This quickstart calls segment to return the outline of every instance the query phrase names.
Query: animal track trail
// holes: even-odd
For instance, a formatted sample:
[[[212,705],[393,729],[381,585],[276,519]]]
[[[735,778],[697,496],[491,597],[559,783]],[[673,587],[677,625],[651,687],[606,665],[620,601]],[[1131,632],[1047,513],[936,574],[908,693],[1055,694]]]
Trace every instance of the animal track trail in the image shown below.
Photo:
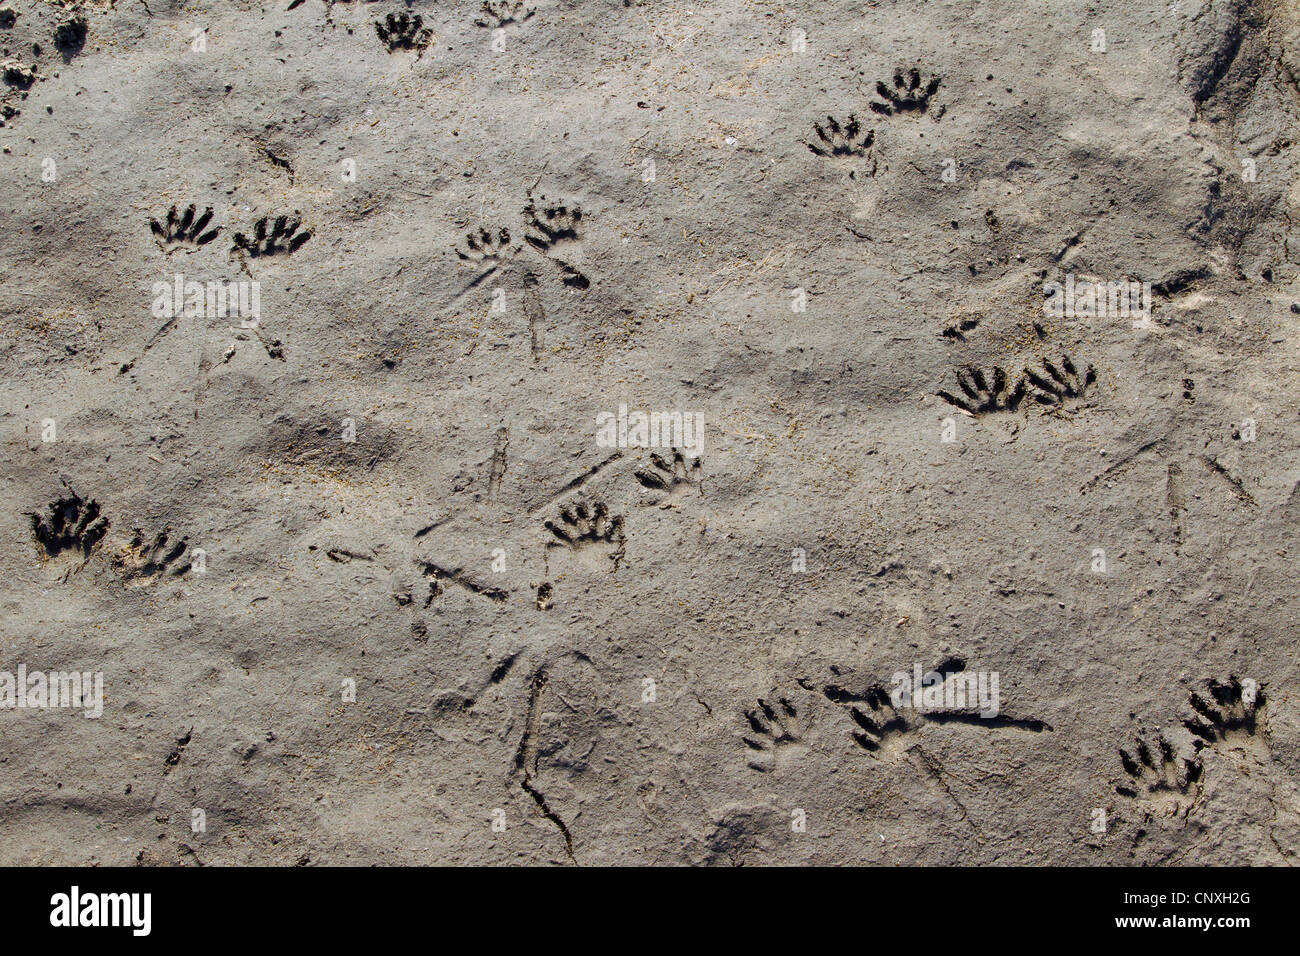
[[[807,729],[807,723],[793,703],[784,696],[768,702],[761,698],[757,699],[757,706],[746,710],[744,716],[749,731],[741,736],[742,743],[755,753],[748,762],[749,767],[759,772],[772,772],[776,767],[780,756],[788,750],[798,748]]]
[[[697,458],[688,461],[680,449],[671,448],[671,461],[655,451],[650,454],[650,466],[635,470],[632,475],[642,486],[653,491],[666,492],[666,497],[670,501],[694,488],[703,496],[702,458]]]
[[[234,234],[231,256],[244,255],[250,258],[262,258],[293,254],[312,238],[313,233],[310,229],[301,231],[302,221],[295,212],[292,216],[280,215],[273,220],[269,217],[263,217],[254,224],[251,237],[242,232]]]
[[[585,501],[580,500],[561,507],[558,522],[548,519],[543,524],[555,540],[548,542],[548,548],[563,546],[578,554],[595,548],[605,552],[603,556],[614,563],[611,573],[617,570],[625,552],[626,538],[623,528],[624,520],[622,516],[610,515],[608,507],[602,501],[596,500],[589,506]]]
[[[552,261],[561,269],[563,284],[580,289],[587,289],[590,285],[590,280],[562,256],[565,248],[580,245],[583,232],[583,212],[580,206],[552,202],[544,196],[534,197],[530,195],[528,204],[523,211],[525,222],[525,242]]]
[[[212,207],[206,207],[202,213],[197,213],[197,205],[192,203],[181,213],[174,204],[168,213],[165,221],[161,222],[157,219],[150,219],[150,228],[160,249],[168,256],[179,250],[190,254],[215,240],[220,230],[219,226],[208,230],[214,214]]]
[[[1070,399],[1082,397],[1096,381],[1096,374],[1092,365],[1086,365],[1083,372],[1079,372],[1069,357],[1063,356],[1059,370],[1051,361],[1043,360],[1042,367],[1047,374],[1043,375],[1031,368],[1025,369],[1025,374],[1032,388],[1030,397],[1041,404],[1061,407]]]
[[[875,130],[864,128],[854,114],[850,114],[847,120],[842,124],[832,116],[828,116],[825,126],[818,122],[813,122],[813,130],[816,136],[816,141],[804,144],[816,155],[828,158],[862,158],[870,160],[868,175],[875,176],[877,169],[877,163],[872,153],[875,136]]]
[[[121,554],[114,557],[113,564],[127,583],[143,585],[155,582],[165,577],[179,577],[191,570],[191,563],[186,556],[188,549],[188,539],[183,537],[172,542],[169,527],[156,535],[151,544],[145,545],[143,532],[137,527],[133,532],[133,537]]]
[[[69,495],[57,499],[48,506],[45,514],[30,513],[33,535],[46,559],[54,559],[68,552],[79,554],[83,564],[100,544],[107,533],[110,523],[96,500],[83,498],[65,484]]]
[[[479,16],[474,21],[477,26],[488,28],[499,29],[512,24],[522,23],[533,16],[537,10],[523,0],[483,0]]]
[[[382,19],[374,22],[376,33],[390,54],[402,49],[416,52],[420,57],[433,41],[433,31],[423,26],[423,17],[419,14],[403,12],[390,13]]]
[[[1027,394],[1028,387],[1025,376],[1020,376],[1012,382],[1003,368],[995,367],[987,374],[983,369],[973,366],[967,366],[956,371],[957,383],[964,396],[958,396],[940,388],[936,394],[950,404],[977,417],[986,414],[1002,411],[1016,411]]]
[[[941,78],[936,75],[924,77],[917,68],[905,71],[899,71],[894,74],[891,85],[882,80],[877,82],[875,88],[879,99],[868,104],[871,110],[883,116],[908,115],[922,115],[928,111],[931,99],[941,86]],[[941,108],[936,114],[936,118],[944,113]]]
[[[1202,773],[1202,766],[1198,756],[1185,757],[1178,754],[1173,744],[1164,735],[1158,735],[1154,747],[1144,738],[1138,736],[1132,749],[1119,748],[1119,757],[1128,781],[1115,786],[1116,793],[1131,800],[1137,800],[1147,805],[1147,809],[1156,816],[1180,818],[1188,815],[1200,790],[1198,783]]]

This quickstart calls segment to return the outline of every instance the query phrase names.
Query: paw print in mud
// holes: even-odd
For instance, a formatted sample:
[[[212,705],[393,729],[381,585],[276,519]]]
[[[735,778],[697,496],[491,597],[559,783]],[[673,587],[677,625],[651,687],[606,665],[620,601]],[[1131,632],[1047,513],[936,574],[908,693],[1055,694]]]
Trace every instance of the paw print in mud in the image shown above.
[[[894,707],[886,690],[879,685],[870,687],[859,702],[848,706],[849,716],[859,729],[853,732],[852,736],[857,745],[872,753],[878,753],[886,742],[895,735],[907,732],[913,728]]]
[[[536,9],[522,0],[483,0],[480,15],[474,22],[479,27],[499,28],[525,21],[534,15]]]
[[[1005,410],[1014,412],[1025,398],[1027,390],[1026,380],[1023,376],[1011,383],[1004,369],[995,366],[989,374],[977,367],[969,366],[956,372],[957,383],[963,395],[958,396],[942,389],[937,392],[938,396],[950,404],[975,416]]]
[[[255,223],[251,236],[241,232],[235,234],[232,255],[242,254],[252,258],[259,258],[293,254],[313,236],[312,230],[300,230],[302,221],[295,216],[280,215],[273,220],[269,217],[263,217]]]
[[[1264,696],[1253,680],[1241,680],[1231,675],[1227,681],[1212,679],[1206,682],[1202,690],[1193,692],[1188,696],[1192,713],[1181,722],[1197,738],[1198,747],[1223,743],[1236,734],[1254,736],[1257,728],[1257,714],[1265,702]]]
[[[172,206],[164,222],[154,219],[150,219],[150,228],[160,249],[169,255],[179,249],[191,254],[215,239],[220,231],[218,226],[208,230],[214,214],[212,207],[206,207],[202,213],[198,213],[196,204],[191,204],[181,213],[176,206]]]
[[[148,545],[141,530],[137,528],[123,553],[114,559],[114,564],[126,581],[134,583],[148,583],[166,577],[175,577],[183,575],[191,569],[191,563],[187,556],[188,543],[186,538],[170,539],[170,529],[159,532]]]
[[[667,492],[669,497],[673,497],[692,488],[699,488],[702,494],[702,460],[698,458],[688,460],[681,450],[672,447],[670,460],[656,452],[649,454],[651,466],[633,471],[634,478],[644,487],[651,490]]]
[[[1183,816],[1189,811],[1195,796],[1193,790],[1202,773],[1202,766],[1198,757],[1179,757],[1173,744],[1162,735],[1156,737],[1154,747],[1140,736],[1131,749],[1120,748],[1119,755],[1123,769],[1129,780],[1114,787],[1117,793],[1127,798],[1149,801],[1161,816]]]
[[[757,699],[757,706],[743,712],[748,730],[741,737],[742,743],[755,753],[748,762],[751,768],[760,772],[769,772],[775,769],[779,755],[789,747],[800,743],[805,729],[799,711],[792,702],[784,697],[769,700]]]
[[[53,558],[70,551],[80,554],[82,558],[88,558],[107,533],[110,521],[102,515],[101,506],[92,499],[84,499],[69,487],[67,496],[58,499],[49,505],[45,514],[30,513],[33,535],[47,558]]]
[[[564,258],[564,248],[575,246],[581,241],[583,228],[583,210],[576,204],[554,203],[543,197],[530,198],[523,212],[526,230],[524,240],[533,248],[556,263],[563,273],[563,282],[567,285],[581,289],[589,288],[590,280]]]
[[[494,231],[483,226],[466,234],[464,242],[456,248],[456,254],[461,260],[492,267],[499,266],[519,248],[511,246],[511,234],[505,226]]]
[[[374,25],[379,38],[391,54],[400,49],[412,50],[420,54],[430,45],[433,39],[432,30],[423,26],[423,19],[421,15],[404,12],[388,13],[384,19],[375,21]]]
[[[1096,373],[1091,365],[1086,365],[1082,373],[1078,371],[1069,357],[1064,355],[1059,368],[1052,361],[1044,360],[1042,366],[1045,375],[1031,368],[1024,370],[1032,389],[1029,397],[1042,404],[1056,406],[1063,406],[1067,399],[1081,397],[1096,382]]]
[[[561,507],[558,521],[546,520],[543,526],[553,535],[552,547],[563,545],[576,552],[595,546],[606,546],[612,549],[609,555],[616,570],[623,555],[626,542],[622,516],[610,515],[608,507],[599,500],[590,505],[582,500]]]
[[[826,125],[814,121],[813,128],[817,140],[806,144],[814,154],[825,157],[865,157],[870,154],[874,141],[875,134],[874,130],[864,128],[854,114],[850,114],[846,122],[841,123],[832,116],[828,116]]]
[[[941,81],[939,76],[923,77],[918,69],[896,72],[892,79],[892,85],[882,81],[877,82],[876,91],[880,99],[869,104],[871,110],[881,115],[890,116],[904,114],[923,114],[927,112],[931,99],[940,87]]]

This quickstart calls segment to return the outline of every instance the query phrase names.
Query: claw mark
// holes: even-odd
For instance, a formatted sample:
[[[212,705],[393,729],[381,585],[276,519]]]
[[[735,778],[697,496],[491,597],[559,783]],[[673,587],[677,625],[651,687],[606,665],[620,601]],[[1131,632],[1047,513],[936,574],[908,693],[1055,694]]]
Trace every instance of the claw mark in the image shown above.
[[[541,814],[555,825],[563,837],[568,857],[576,866],[571,833],[566,824],[550,807],[545,797],[533,784],[538,771],[539,748],[538,739],[541,721],[541,700],[548,681],[547,667],[543,665],[535,674],[531,683],[526,724],[515,759],[515,769],[522,774],[520,786],[537,805]]]

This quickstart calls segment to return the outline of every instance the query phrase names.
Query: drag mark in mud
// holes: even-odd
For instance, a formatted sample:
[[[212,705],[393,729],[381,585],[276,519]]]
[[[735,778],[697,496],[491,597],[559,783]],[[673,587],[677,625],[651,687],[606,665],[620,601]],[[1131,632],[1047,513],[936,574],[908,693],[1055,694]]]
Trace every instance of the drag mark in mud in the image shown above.
[[[534,802],[543,816],[556,826],[564,840],[567,854],[572,863],[577,863],[573,850],[572,835],[567,825],[550,807],[544,795],[534,784],[538,769],[539,749],[538,738],[541,722],[541,702],[548,680],[547,668],[544,664],[535,674],[531,682],[526,723],[514,761],[516,771],[521,773],[520,787]]]
[[[440,596],[445,591],[441,582],[448,581],[476,594],[497,603],[505,603],[510,593],[506,590],[484,585],[463,574],[463,568],[447,569],[430,562],[423,562],[422,572],[429,581],[429,593],[423,606],[428,607],[436,597]]]

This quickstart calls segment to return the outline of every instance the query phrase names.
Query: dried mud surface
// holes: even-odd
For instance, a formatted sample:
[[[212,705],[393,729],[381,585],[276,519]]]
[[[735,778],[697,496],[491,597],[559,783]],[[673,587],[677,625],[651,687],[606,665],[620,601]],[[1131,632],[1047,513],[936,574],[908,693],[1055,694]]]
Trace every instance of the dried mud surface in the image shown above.
[[[1300,724],[1295,691],[1300,495],[1297,410],[1300,12],[1281,0],[1139,0],[1117,3],[543,0],[516,2],[3,1],[0,183],[1,669],[102,671],[104,714],[0,708],[0,863],[146,864],[1293,864],[1300,852]],[[1000,675],[999,717],[896,708],[880,690],[912,667]],[[700,415],[704,440],[692,454],[599,446],[595,418],[623,406]],[[1070,276],[1151,283],[1152,321],[1044,314],[1044,285]],[[206,313],[157,316],[155,282],[258,282],[257,323]]]

